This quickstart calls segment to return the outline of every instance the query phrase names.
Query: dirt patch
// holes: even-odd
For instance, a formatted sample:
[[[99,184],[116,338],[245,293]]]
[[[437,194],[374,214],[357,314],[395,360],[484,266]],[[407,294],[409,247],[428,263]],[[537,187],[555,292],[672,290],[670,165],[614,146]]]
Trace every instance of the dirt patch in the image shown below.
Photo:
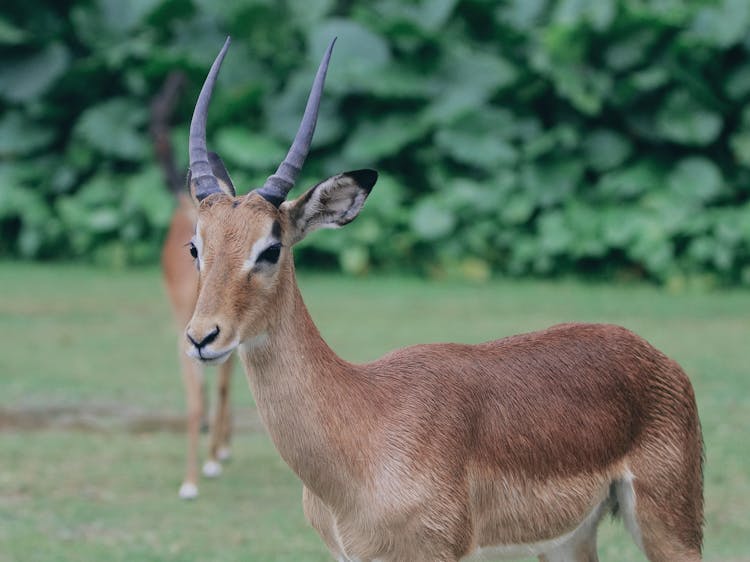
[[[185,432],[185,415],[175,412],[157,413],[142,411],[120,404],[87,404],[85,405],[43,405],[18,408],[8,408],[0,407],[0,432],[15,431],[67,430],[88,431],[111,431],[137,433],[145,433],[162,431],[173,432]],[[233,410],[234,431],[258,432],[263,428],[255,409],[246,408]]]

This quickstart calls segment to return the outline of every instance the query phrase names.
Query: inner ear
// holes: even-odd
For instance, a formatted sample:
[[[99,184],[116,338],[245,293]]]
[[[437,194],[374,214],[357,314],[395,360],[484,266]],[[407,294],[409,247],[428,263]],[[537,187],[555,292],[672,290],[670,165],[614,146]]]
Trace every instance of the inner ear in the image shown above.
[[[337,228],[349,223],[357,217],[377,178],[377,171],[367,169],[348,172],[331,177],[318,184],[297,199],[282,204],[281,209],[287,213],[289,219],[291,243],[295,243],[303,238],[308,233],[319,228]]]

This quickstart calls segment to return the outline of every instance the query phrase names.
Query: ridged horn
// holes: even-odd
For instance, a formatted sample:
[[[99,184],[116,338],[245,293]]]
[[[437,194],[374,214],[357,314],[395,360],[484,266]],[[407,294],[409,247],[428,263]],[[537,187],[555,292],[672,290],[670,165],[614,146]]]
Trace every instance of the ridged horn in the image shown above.
[[[307,102],[304,114],[297,133],[286,157],[273,175],[269,176],[263,186],[257,190],[259,194],[277,207],[285,200],[288,193],[294,186],[310,149],[315,129],[327,71],[331,55],[336,39],[335,37],[330,43],[323,57],[316,74]]]
[[[200,92],[193,114],[190,127],[189,146],[189,153],[191,181],[191,189],[199,202],[212,193],[221,192],[221,188],[209,162],[206,139],[206,126],[208,109],[212,93],[220,67],[231,42],[231,38],[228,36],[223,46],[212,65]]]

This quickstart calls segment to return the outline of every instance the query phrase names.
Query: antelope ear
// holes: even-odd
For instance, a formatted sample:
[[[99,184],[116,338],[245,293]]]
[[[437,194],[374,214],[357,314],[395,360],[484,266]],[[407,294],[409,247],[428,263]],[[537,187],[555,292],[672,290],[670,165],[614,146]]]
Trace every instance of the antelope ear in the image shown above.
[[[221,191],[232,197],[236,196],[236,192],[232,181],[221,158],[215,152],[208,152],[208,160],[211,167],[213,175],[216,180]],[[195,197],[199,181],[193,181],[191,170],[188,170],[187,181],[187,187],[195,203],[199,205],[200,201]],[[214,181],[208,176],[204,176],[202,181],[210,182]]]
[[[279,209],[289,217],[288,245],[293,244],[301,240],[310,232],[319,228],[338,228],[347,224],[356,218],[378,177],[376,170],[364,169],[343,173],[329,178],[318,184],[296,199],[283,203]]]

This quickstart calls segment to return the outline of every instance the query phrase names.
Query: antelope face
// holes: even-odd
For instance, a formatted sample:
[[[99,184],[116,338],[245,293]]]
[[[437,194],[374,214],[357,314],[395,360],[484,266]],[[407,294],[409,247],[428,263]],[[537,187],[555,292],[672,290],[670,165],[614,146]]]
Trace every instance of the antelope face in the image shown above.
[[[355,219],[377,179],[377,173],[372,170],[360,170],[337,175],[318,184],[297,199],[282,203],[278,208],[256,191],[241,198],[215,192],[200,203],[195,237],[189,247],[199,270],[199,295],[193,316],[186,330],[186,336],[190,344],[188,355],[205,362],[222,362],[241,343],[262,341],[279,312],[279,290],[293,282],[294,271],[291,246],[318,228],[337,228]]]
[[[222,194],[211,195],[200,204],[196,232],[189,248],[199,271],[199,294],[193,316],[186,329],[186,336],[189,342],[188,355],[205,362],[220,362],[226,359],[240,343],[261,337],[267,332],[267,320],[278,285],[281,271],[289,266],[290,252],[281,239],[281,219],[279,210],[256,193],[237,198]]]
[[[291,252],[292,245],[317,228],[336,228],[348,223],[357,216],[377,179],[377,173],[372,170],[360,170],[336,175],[317,184],[295,200],[286,201],[286,195],[293,186],[308,152],[314,130],[325,76],[333,45],[329,46],[317,73],[300,128],[285,160],[262,187],[244,196],[236,197],[233,184],[220,158],[206,149],[205,130],[207,110],[216,76],[229,44],[228,38],[210,71],[197,102],[190,130],[190,171],[187,182],[198,211],[197,231],[188,248],[199,271],[199,293],[193,316],[186,329],[189,355],[203,362],[217,363],[225,361],[239,344],[261,343],[280,314],[282,289],[294,283],[294,270]]]

